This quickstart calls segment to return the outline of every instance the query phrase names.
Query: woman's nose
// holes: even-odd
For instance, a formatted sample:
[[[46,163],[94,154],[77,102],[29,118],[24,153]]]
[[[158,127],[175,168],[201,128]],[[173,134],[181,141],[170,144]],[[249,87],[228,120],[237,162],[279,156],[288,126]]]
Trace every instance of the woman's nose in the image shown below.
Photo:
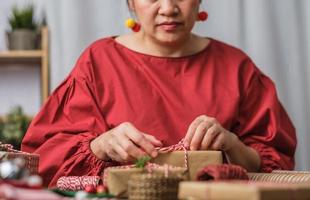
[[[159,14],[169,16],[175,15],[177,14],[179,10],[178,9],[177,4],[175,0],[159,0],[160,3]]]

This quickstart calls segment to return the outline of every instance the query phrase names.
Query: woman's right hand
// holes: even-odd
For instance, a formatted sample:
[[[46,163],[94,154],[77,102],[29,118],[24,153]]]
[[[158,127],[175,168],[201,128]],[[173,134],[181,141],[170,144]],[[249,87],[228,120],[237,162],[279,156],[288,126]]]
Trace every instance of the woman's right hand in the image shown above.
[[[90,143],[90,147],[92,151],[98,158],[106,161],[109,160],[113,160],[122,163],[126,163],[131,162],[141,157],[146,156],[156,157],[158,154],[155,148],[163,145],[161,141],[157,140],[154,136],[141,132],[130,123],[128,122],[124,122],[118,126],[99,136]]]

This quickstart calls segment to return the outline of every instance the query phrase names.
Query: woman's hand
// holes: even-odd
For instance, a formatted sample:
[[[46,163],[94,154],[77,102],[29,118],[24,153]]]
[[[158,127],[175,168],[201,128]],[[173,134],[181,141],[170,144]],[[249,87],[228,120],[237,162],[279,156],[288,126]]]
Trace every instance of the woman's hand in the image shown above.
[[[162,143],[153,136],[143,133],[136,129],[130,122],[125,122],[103,134],[93,140],[90,144],[91,149],[95,155],[99,158],[103,160],[113,160],[122,163],[126,163],[134,161],[134,160],[143,156],[147,156],[156,157],[158,153],[155,148],[157,147],[161,147]]]
[[[218,150],[227,151],[234,147],[237,143],[238,139],[236,135],[222,127],[220,123],[216,119],[205,115],[201,115],[194,120],[190,125],[184,140],[185,146],[190,147],[191,150]]]
[[[184,140],[185,145],[192,150],[219,150],[224,151],[229,163],[237,164],[243,167],[247,170],[251,172],[257,172],[261,164],[261,160],[259,155],[257,151],[252,148],[247,146],[241,142],[235,134],[229,131],[222,127],[218,121],[214,118],[203,115],[196,118],[190,125]]]

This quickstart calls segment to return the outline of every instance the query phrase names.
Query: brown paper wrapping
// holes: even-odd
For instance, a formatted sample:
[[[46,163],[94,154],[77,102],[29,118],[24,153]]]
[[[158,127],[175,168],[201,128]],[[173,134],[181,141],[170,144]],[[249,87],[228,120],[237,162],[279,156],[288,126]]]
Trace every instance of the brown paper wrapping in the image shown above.
[[[178,195],[179,199],[203,200],[303,200],[310,199],[310,184],[292,184],[257,182],[233,181],[229,182],[181,182],[179,186],[179,191]]]
[[[106,180],[109,191],[109,193],[118,197],[126,197],[128,196],[127,192],[128,186],[128,180],[129,182],[131,176],[143,173],[148,173],[145,169],[139,168],[121,169],[111,167],[113,168],[107,168],[107,180]],[[185,168],[179,168],[177,169],[170,169],[168,175],[169,176],[180,176],[185,180],[187,179],[186,170]],[[158,174],[164,174],[164,171],[161,169],[155,169],[154,168],[153,173]]]
[[[189,176],[190,180],[196,180],[196,176],[198,171],[211,164],[221,164],[223,163],[223,159],[222,152],[220,151],[188,151],[188,158]],[[168,164],[173,166],[184,167],[184,160],[185,162],[184,154],[185,156],[184,151],[174,151],[176,152],[164,153],[159,153],[159,155],[150,162],[153,162],[161,165],[165,164]]]
[[[39,156],[38,154],[22,153],[16,153],[12,152],[0,151],[0,161],[4,159],[13,160],[11,159],[19,158],[23,159],[25,162],[25,167],[29,170],[30,174],[34,174],[32,175],[38,174],[39,160]]]

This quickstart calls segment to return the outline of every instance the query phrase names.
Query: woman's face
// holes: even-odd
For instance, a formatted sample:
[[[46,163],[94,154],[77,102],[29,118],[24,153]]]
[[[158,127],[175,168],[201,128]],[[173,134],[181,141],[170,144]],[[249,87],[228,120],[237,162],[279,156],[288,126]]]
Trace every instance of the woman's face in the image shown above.
[[[144,36],[161,43],[173,44],[185,41],[190,35],[192,29],[196,21],[199,8],[200,0],[129,0],[128,2],[131,10],[136,14],[138,21],[142,27],[141,31],[143,32]]]

